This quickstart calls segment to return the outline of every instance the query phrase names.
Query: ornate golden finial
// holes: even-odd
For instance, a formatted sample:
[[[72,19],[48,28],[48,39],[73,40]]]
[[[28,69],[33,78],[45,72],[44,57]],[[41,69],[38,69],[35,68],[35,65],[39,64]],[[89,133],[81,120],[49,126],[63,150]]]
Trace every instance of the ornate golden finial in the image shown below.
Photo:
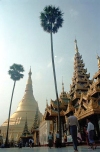
[[[27,111],[26,113],[26,123],[27,121]]]
[[[77,54],[78,52],[77,40],[75,39],[74,43],[75,41],[75,50]]]
[[[28,75],[29,74],[30,77],[32,74],[31,69],[31,65],[30,68]]]
[[[63,75],[62,77],[62,92],[64,92],[64,86],[63,79]]]
[[[46,107],[48,107],[48,100],[46,98]]]
[[[100,70],[100,58],[97,54],[98,63],[98,67]]]

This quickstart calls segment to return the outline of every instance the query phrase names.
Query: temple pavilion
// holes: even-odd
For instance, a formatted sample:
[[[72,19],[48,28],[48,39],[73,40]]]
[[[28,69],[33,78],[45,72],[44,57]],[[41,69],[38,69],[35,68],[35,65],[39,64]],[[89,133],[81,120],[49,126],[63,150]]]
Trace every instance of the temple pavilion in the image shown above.
[[[98,70],[94,75],[92,80],[90,80],[90,73],[87,73],[87,68],[86,70],[85,65],[82,58],[82,55],[80,55],[79,50],[77,44],[77,40],[75,40],[75,47],[74,66],[74,71],[72,79],[72,84],[70,85],[70,89],[68,93],[67,94],[64,90],[64,84],[62,81],[62,91],[59,97],[60,118],[61,120],[61,131],[63,135],[64,133],[67,119],[69,115],[70,111],[74,111],[74,115],[78,118],[81,130],[81,133],[83,133],[83,127],[85,126],[87,117],[90,117],[95,127],[96,138],[99,139],[100,135],[100,57],[98,56],[97,55],[98,63]],[[58,112],[57,101],[55,100],[56,101],[51,100],[50,103],[50,105],[47,104],[44,115],[44,119],[47,120],[51,120],[52,122],[52,132],[55,133],[58,129]]]
[[[35,99],[33,94],[32,83],[31,74],[32,76],[31,68],[28,74],[29,76],[28,75],[28,80],[26,86],[25,92],[23,97],[21,101],[20,101],[16,111],[12,114],[10,118],[9,129],[9,141],[15,140],[13,141],[18,141],[20,137],[23,138],[25,138],[25,136],[32,136],[32,135],[33,134],[34,141],[36,142],[37,139],[35,137],[36,137],[37,133],[37,129],[39,126],[39,124],[42,118],[42,114],[40,113],[37,101]],[[6,137],[7,125],[7,121],[8,123],[7,119],[0,127],[1,133],[3,137],[4,141]],[[32,128],[34,128],[34,131],[33,133],[31,132]],[[32,126],[35,126],[37,123],[37,128],[35,128]],[[26,119],[26,113],[27,115],[27,122]],[[27,128],[28,125],[28,130]],[[26,126],[26,130],[25,128]],[[26,131],[27,129],[27,133]],[[35,131],[36,129],[36,133]]]

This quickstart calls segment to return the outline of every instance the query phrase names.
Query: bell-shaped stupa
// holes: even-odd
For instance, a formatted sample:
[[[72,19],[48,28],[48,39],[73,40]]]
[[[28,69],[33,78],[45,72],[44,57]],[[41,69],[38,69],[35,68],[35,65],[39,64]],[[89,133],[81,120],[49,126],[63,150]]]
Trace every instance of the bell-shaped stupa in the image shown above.
[[[10,140],[14,139],[13,140],[17,141],[21,135],[23,131],[26,119],[26,112],[27,114],[27,122],[29,131],[31,131],[32,125],[33,127],[34,119],[38,108],[38,119],[40,120],[42,119],[42,115],[39,110],[38,104],[34,97],[33,92],[32,86],[32,82],[31,75],[32,75],[31,68],[30,68],[28,80],[26,86],[25,93],[21,101],[20,101],[16,111],[12,114],[10,118],[9,131],[9,140]],[[6,120],[2,125],[0,128],[1,129],[1,133],[3,137],[4,140],[6,137],[7,126],[8,120]]]

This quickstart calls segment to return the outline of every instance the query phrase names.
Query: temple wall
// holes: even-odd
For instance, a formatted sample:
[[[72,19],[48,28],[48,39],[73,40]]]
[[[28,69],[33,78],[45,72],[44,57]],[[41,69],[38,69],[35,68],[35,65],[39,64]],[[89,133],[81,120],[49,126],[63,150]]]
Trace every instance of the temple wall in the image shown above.
[[[47,145],[48,143],[48,136],[50,129],[50,125],[51,121],[44,121],[46,120],[42,121],[39,127],[39,137],[40,145]]]

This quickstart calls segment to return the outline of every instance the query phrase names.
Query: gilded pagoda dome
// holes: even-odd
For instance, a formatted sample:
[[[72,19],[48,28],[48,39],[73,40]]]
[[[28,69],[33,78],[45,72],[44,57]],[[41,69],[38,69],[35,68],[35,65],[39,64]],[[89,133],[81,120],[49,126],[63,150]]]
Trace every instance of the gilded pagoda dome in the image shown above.
[[[39,122],[42,118],[42,115],[39,110],[38,104],[34,97],[33,92],[32,83],[31,74],[32,76],[31,68],[28,74],[29,74],[29,75],[24,95],[22,99],[19,103],[16,111],[12,114],[10,118],[9,131],[9,139],[10,141],[12,137],[14,140],[18,140],[18,139],[20,136],[22,134],[26,119],[26,112],[27,114],[27,120],[29,131],[31,131],[32,125],[33,127],[34,119],[38,108],[38,116]],[[2,125],[2,126],[0,127],[4,140],[6,136],[7,124],[8,120],[6,120]]]

